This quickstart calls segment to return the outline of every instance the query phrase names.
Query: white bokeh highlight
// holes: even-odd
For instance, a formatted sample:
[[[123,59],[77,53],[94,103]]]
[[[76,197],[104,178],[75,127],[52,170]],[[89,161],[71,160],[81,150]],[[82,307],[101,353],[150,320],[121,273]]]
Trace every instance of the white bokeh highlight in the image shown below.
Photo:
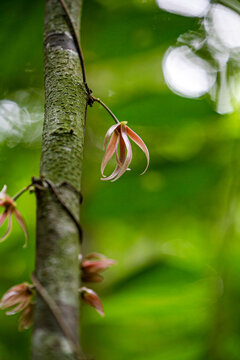
[[[210,64],[196,55],[186,46],[182,46],[180,47],[172,48],[168,50],[164,57],[163,62],[163,72],[165,80],[167,84],[171,90],[179,95],[190,98],[196,98],[201,96],[207,93],[211,88],[214,84],[216,80],[216,70],[210,66]]]
[[[0,100],[0,143],[7,140],[7,144],[11,147],[14,146],[21,141],[25,143],[32,143],[39,140],[41,133],[42,122],[43,114],[38,112],[39,113],[32,113],[30,114],[26,107],[20,107],[16,102],[9,100]]]
[[[208,0],[156,0],[158,5],[160,8],[169,12],[181,15],[192,17],[201,17],[205,16],[208,10],[210,1]]]

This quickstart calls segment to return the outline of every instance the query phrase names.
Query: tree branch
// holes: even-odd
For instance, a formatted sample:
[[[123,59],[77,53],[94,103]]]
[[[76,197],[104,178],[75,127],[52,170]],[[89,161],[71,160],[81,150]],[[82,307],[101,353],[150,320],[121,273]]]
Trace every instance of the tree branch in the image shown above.
[[[84,144],[84,128],[85,110],[87,101],[84,72],[79,61],[79,52],[76,46],[73,32],[63,13],[63,8],[59,0],[46,0],[44,35],[45,104],[45,113],[42,146],[40,177],[44,186],[34,186],[37,199],[37,230],[36,253],[36,268],[35,273],[38,281],[46,291],[37,294],[35,307],[32,356],[32,360],[74,360],[78,359],[72,345],[73,342],[76,348],[80,348],[79,329],[79,306],[80,270],[78,256],[80,252],[79,233],[81,232],[79,223],[80,215],[80,200],[82,167]],[[75,37],[80,29],[80,12],[83,0],[64,0],[76,30]],[[51,304],[57,304],[57,317],[56,314],[56,307],[49,308],[49,301],[43,299],[44,294],[48,294]],[[64,326],[71,331],[71,339],[61,325],[59,319],[64,320]]]

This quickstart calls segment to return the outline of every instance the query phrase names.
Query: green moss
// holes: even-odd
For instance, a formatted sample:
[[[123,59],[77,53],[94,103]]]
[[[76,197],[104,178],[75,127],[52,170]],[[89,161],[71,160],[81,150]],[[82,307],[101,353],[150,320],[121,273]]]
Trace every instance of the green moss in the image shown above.
[[[86,105],[86,93],[82,83],[82,74],[78,56],[75,51],[60,45],[54,46],[54,42],[48,42],[49,33],[69,33],[60,3],[56,0],[47,0],[46,6],[45,29],[45,45],[44,49],[45,61],[45,118],[42,142],[41,175],[44,175],[56,185],[61,198],[78,220],[80,216],[80,205],[78,193],[67,186],[57,186],[62,182],[68,182],[80,192],[84,142],[84,121]],[[79,251],[79,234],[76,225],[58,200],[55,194],[49,188],[45,190],[39,190],[37,194],[38,209],[37,214],[37,249],[36,268],[37,278],[57,304],[62,314],[62,318],[70,329],[74,338],[78,343],[79,295],[78,291],[80,274],[78,257]],[[75,359],[71,346],[59,326],[46,303],[44,303],[40,296],[37,296],[33,341],[33,360]],[[66,2],[79,29],[81,0],[73,0]],[[74,48],[72,43],[70,48]]]

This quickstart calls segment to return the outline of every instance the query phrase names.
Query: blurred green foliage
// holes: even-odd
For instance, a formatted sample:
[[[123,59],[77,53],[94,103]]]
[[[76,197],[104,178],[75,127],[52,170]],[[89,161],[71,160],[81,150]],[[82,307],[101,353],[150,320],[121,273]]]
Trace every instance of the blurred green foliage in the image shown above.
[[[181,98],[170,92],[163,80],[161,65],[163,54],[170,45],[174,45],[177,37],[188,30],[198,28],[198,20],[161,12],[153,0],[86,0],[83,9],[82,39],[90,88],[109,105],[121,121],[125,121],[144,138],[149,148],[151,159],[149,171],[142,177],[138,175],[145,166],[145,158],[136,146],[131,170],[115,183],[100,182],[100,165],[103,154],[102,147],[104,134],[113,121],[97,103],[88,113],[83,183],[84,199],[81,216],[85,234],[84,252],[97,251],[117,260],[117,265],[107,272],[105,284],[95,286],[96,291],[101,295],[106,315],[103,319],[92,309],[82,305],[82,342],[86,354],[99,360],[121,359],[142,360],[238,360],[240,356],[240,254],[239,235],[240,229],[239,179],[239,147],[238,114],[222,116],[216,114],[207,98],[195,100]],[[41,147],[40,132],[43,116],[43,69],[42,40],[44,10],[42,1],[11,0],[0,3],[0,80],[0,98],[14,101],[32,118],[42,119],[36,126],[24,129],[24,137],[13,141],[10,134],[0,145],[0,184],[8,184],[9,193],[13,194],[29,183],[31,176],[38,174]],[[17,203],[26,220],[30,233],[30,243],[27,249],[23,249],[24,239],[20,228],[16,222],[11,237],[0,245],[1,295],[11,286],[30,279],[30,274],[34,267],[35,235],[35,196],[26,194]],[[18,334],[16,317],[7,317],[0,312],[0,360],[25,359],[30,357],[31,331]]]

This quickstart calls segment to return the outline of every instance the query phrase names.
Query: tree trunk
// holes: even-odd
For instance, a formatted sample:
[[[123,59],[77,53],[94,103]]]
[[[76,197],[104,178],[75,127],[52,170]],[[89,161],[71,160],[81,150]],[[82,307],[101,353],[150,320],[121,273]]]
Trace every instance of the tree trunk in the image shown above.
[[[71,360],[79,358],[74,350],[73,341],[76,347],[79,347],[79,295],[78,291],[80,277],[78,255],[80,251],[78,229],[73,219],[63,206],[63,202],[78,221],[80,212],[80,189],[84,141],[84,122],[86,106],[86,96],[78,54],[63,10],[59,0],[46,0],[44,39],[45,77],[45,116],[42,143],[42,150],[40,175],[50,180],[62,200],[62,204],[51,186],[45,186],[45,190],[37,189],[37,225],[36,278],[56,304],[61,313],[61,318],[65,325],[69,329],[72,340],[65,333],[47,303],[37,291],[34,321],[32,360],[58,360],[67,359]],[[80,29],[80,16],[82,0],[65,0],[78,33]]]

